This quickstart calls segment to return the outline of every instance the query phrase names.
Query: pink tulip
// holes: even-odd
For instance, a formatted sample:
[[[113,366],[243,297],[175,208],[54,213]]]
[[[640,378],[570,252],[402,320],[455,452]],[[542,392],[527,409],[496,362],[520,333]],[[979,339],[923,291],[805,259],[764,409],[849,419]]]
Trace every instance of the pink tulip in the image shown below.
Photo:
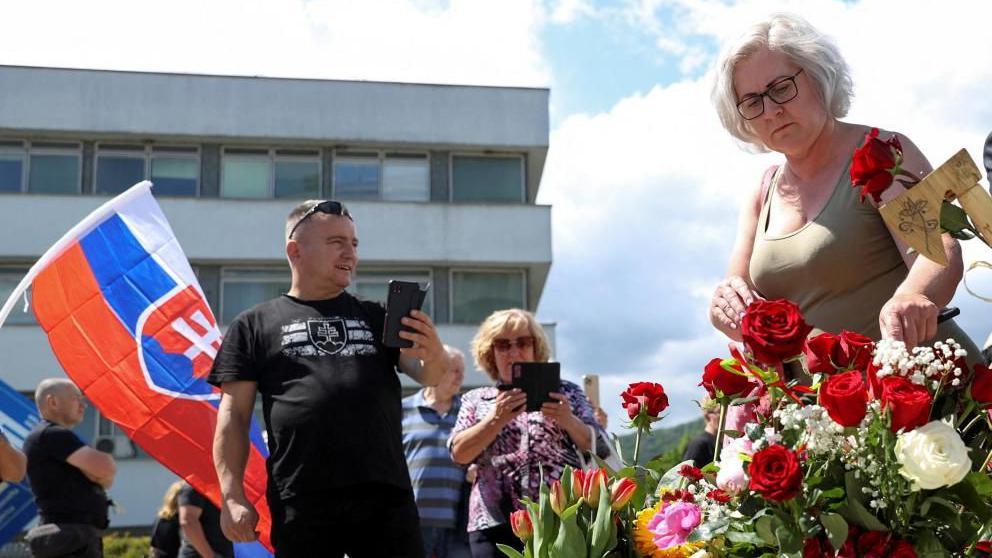
[[[560,480],[556,480],[551,483],[549,492],[550,504],[553,511],[560,517],[569,504],[568,499],[561,484]]]
[[[511,513],[510,520],[512,531],[521,541],[526,541],[533,537],[533,523],[527,510],[518,510]]]

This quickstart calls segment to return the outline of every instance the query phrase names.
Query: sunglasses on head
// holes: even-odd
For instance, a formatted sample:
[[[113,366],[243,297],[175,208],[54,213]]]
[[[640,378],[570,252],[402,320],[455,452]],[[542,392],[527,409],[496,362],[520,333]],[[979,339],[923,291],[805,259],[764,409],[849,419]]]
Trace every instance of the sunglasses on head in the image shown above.
[[[291,239],[293,235],[300,225],[310,217],[318,212],[333,215],[346,217],[350,220],[353,220],[351,215],[345,206],[337,201],[330,200],[317,203],[304,213],[300,219],[296,223],[291,230],[288,236]]]

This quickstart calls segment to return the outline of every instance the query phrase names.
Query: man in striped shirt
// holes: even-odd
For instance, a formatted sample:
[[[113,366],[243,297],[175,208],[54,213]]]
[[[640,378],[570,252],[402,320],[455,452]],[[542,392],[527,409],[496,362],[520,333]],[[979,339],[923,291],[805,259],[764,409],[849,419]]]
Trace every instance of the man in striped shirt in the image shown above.
[[[456,516],[465,472],[463,467],[453,462],[447,449],[447,440],[456,421],[460,406],[459,392],[464,378],[464,355],[457,349],[445,345],[449,358],[448,370],[436,387],[427,387],[403,399],[403,446],[419,513],[426,557],[447,558],[450,543],[455,539]]]

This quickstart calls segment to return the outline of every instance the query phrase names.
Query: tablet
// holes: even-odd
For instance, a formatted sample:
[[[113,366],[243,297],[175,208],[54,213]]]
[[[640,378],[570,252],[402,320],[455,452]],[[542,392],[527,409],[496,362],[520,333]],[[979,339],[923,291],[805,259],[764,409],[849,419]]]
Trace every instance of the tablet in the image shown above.
[[[543,403],[556,401],[548,395],[552,392],[560,392],[561,388],[560,371],[560,363],[554,362],[520,362],[511,364],[512,379],[511,386],[520,389],[527,395],[526,412],[539,411]]]

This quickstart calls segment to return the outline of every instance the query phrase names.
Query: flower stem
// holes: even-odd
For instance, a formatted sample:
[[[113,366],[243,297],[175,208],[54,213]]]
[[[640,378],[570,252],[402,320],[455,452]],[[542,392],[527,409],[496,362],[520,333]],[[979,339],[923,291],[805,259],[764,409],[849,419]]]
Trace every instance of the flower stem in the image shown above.
[[[729,402],[723,400],[721,407],[718,432],[717,431],[716,441],[713,459],[714,464],[717,462],[721,451],[726,423],[728,407],[729,407]]]
[[[635,443],[633,459],[633,467],[638,467],[639,454],[641,438],[643,430],[642,428],[637,428],[635,435]]]

